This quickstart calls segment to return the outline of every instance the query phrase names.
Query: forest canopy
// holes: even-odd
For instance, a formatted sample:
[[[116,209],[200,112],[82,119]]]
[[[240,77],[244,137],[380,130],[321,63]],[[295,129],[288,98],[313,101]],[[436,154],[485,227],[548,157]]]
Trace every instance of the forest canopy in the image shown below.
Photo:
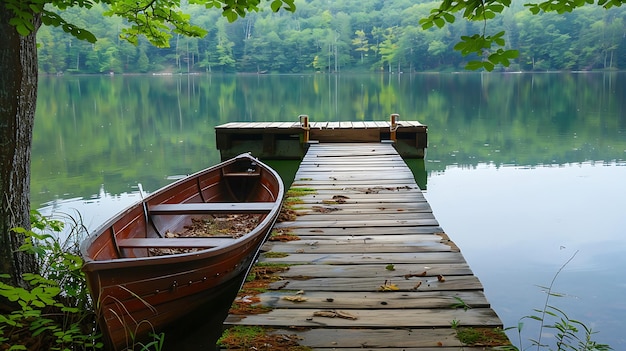
[[[453,49],[460,37],[482,32],[484,23],[456,20],[442,28],[423,29],[420,20],[427,17],[440,1],[384,0],[337,1],[295,0],[296,12],[273,12],[269,3],[262,4],[259,12],[252,12],[232,23],[217,11],[209,11],[203,6],[185,5],[182,10],[191,15],[191,23],[208,31],[206,36],[199,38],[174,34],[166,48],[157,48],[141,37],[135,46],[119,37],[127,26],[121,18],[101,16],[107,9],[100,3],[90,9],[70,8],[63,11],[63,17],[69,22],[88,28],[99,39],[94,43],[76,39],[59,28],[47,26],[40,29],[38,35],[40,72],[48,74],[79,73],[165,73],[219,72],[288,73],[332,72],[387,72],[452,71],[463,70],[468,61],[480,59],[473,54],[465,56]],[[534,14],[520,2],[514,3],[495,19],[489,21],[485,30],[493,34],[505,31],[506,49],[517,49],[520,55],[508,66],[495,69],[520,71],[622,69],[626,66],[626,8],[617,7],[607,10],[599,6],[586,6],[569,13],[560,14],[554,12]]]

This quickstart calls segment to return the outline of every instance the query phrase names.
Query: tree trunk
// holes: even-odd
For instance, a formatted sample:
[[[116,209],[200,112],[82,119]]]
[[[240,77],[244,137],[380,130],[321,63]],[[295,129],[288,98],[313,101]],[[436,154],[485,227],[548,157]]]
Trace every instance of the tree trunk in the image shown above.
[[[9,273],[13,284],[24,286],[21,273],[37,271],[36,257],[16,250],[23,244],[23,237],[15,234],[10,230],[15,227],[30,228],[30,158],[37,93],[38,70],[37,63],[36,30],[27,36],[21,36],[9,22],[14,13],[6,9],[4,2],[0,2],[0,64],[0,185],[1,189],[0,210],[0,273]],[[38,29],[40,24],[40,16],[35,14],[35,28]]]

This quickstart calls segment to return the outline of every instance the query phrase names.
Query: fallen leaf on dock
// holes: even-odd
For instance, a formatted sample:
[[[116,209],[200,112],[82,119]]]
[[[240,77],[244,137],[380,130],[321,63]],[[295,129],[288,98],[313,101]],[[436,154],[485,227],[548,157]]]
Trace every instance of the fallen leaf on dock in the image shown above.
[[[418,281],[415,285],[411,290],[416,290],[421,286],[422,282],[423,281]]]
[[[329,213],[342,210],[340,208],[329,206],[313,206],[312,208],[313,212],[324,213]]]
[[[316,317],[337,318],[341,318],[345,319],[354,320],[358,319],[358,317],[347,312],[343,311],[315,311],[312,315]]]
[[[388,281],[385,281],[385,283],[379,287],[379,291],[395,291],[399,290],[399,287],[395,284],[392,283]]]
[[[414,273],[411,273],[404,275],[404,278],[408,280],[409,279],[412,277],[423,277],[427,275],[427,272],[425,271],[423,272],[418,274]]]
[[[299,295],[295,295],[297,296],[284,296],[283,299],[288,301],[300,303],[298,302],[304,302],[308,300],[306,297]]]
[[[445,282],[446,279],[445,278],[443,275],[438,275],[437,278],[439,282]]]

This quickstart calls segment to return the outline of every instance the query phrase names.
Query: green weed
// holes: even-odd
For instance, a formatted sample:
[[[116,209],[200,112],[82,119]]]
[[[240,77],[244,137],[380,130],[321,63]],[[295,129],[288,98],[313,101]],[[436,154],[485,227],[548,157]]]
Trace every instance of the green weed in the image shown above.
[[[542,309],[534,309],[535,314],[522,317],[516,327],[505,328],[508,330],[517,330],[519,343],[519,348],[514,346],[503,350],[525,350],[529,348],[523,348],[522,337],[522,333],[524,326],[524,320],[531,320],[539,323],[539,330],[537,339],[530,339],[531,347],[536,350],[575,351],[607,351],[612,349],[609,345],[596,342],[591,338],[595,333],[592,329],[579,320],[572,319],[562,310],[551,304],[550,299],[556,297],[562,297],[562,294],[555,293],[553,289],[557,278],[565,267],[572,261],[578,252],[577,251],[565,262],[555,274],[549,286],[545,287],[539,287],[546,291],[546,298]],[[555,339],[553,344],[546,343],[543,339],[544,329],[553,329]]]
[[[44,348],[64,350],[69,349],[99,349],[104,346],[93,326],[95,322],[95,316],[92,312],[84,275],[81,269],[83,261],[78,254],[78,246],[76,236],[82,229],[78,226],[74,227],[65,241],[61,242],[58,235],[63,229],[63,222],[44,217],[34,210],[31,214],[32,231],[21,228],[13,228],[14,232],[25,236],[25,241],[19,250],[35,254],[41,267],[39,272],[23,273],[23,279],[30,284],[28,288],[13,286],[0,281],[0,295],[15,307],[12,312],[0,315],[0,349],[10,345],[11,350],[27,349],[37,344]],[[10,278],[9,274],[1,274],[0,278]]]

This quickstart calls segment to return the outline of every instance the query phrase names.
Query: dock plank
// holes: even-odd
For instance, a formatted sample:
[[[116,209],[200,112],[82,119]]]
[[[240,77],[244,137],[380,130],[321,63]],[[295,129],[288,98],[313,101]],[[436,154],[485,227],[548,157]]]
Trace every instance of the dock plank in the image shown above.
[[[381,291],[386,286],[394,285],[399,290],[393,290],[398,292],[421,291],[449,291],[470,290],[483,289],[480,282],[475,276],[451,276],[445,278],[445,282],[439,282],[438,277],[431,277],[410,279],[406,279],[401,277],[394,280],[391,280],[378,277],[372,278],[312,278],[304,280],[292,279],[286,279],[271,284],[270,289],[277,290],[284,289],[309,291],[307,290],[323,291],[327,291],[370,292]]]
[[[379,263],[392,264],[405,263],[422,264],[427,265],[437,263],[459,263],[466,262],[460,253],[441,253],[437,252],[407,253],[367,253],[355,254],[349,253],[345,254],[339,253],[320,254],[314,253],[301,253],[280,257],[264,258],[265,262],[296,264],[368,264]]]
[[[402,226],[386,227],[382,228],[378,227],[358,228],[341,227],[327,228],[304,228],[293,226],[293,222],[282,222],[276,224],[274,228],[283,229],[288,229],[296,235],[305,236],[305,235],[328,236],[345,236],[360,237],[378,234],[432,234],[444,232],[440,226]]]
[[[273,333],[300,338],[303,343],[316,350],[367,350],[374,351],[383,350],[387,351],[391,348],[407,351],[442,351],[459,350],[462,345],[455,336],[456,334],[453,330],[431,329],[374,329],[370,328],[356,329],[320,329],[316,328],[302,331],[279,329]],[[484,350],[484,347],[463,347],[463,351],[473,351]]]
[[[400,294],[391,294],[383,292],[364,292],[357,294],[350,292],[333,292],[321,291],[305,292],[303,296],[306,300],[302,302],[289,301],[289,297],[295,296],[293,292],[270,291],[258,295],[262,306],[273,308],[325,309],[376,309],[380,310],[395,309],[419,309],[449,308],[461,299],[471,308],[486,308],[491,307],[483,293],[476,291],[435,291],[407,292]]]
[[[314,265],[296,265],[285,271],[277,274],[279,277],[290,278],[308,277],[313,278],[326,277],[343,278],[354,277],[358,278],[365,277],[381,277],[384,279],[393,279],[402,278],[407,279],[423,277],[436,277],[439,275],[447,276],[452,275],[471,275],[472,272],[467,263],[451,263],[435,264],[431,263],[427,266],[423,264],[410,264],[403,263],[394,265],[393,270],[388,270],[386,264],[331,265],[322,269]]]
[[[366,328],[370,327],[383,328],[445,328],[450,329],[450,323],[454,320],[462,320],[465,324],[484,327],[489,326],[496,327],[501,326],[501,321],[491,308],[478,308],[465,310],[461,309],[412,309],[376,310],[354,309],[348,311],[358,319],[353,320],[342,318],[336,318],[316,317],[310,309],[301,309],[289,308],[287,309],[274,309],[265,314],[245,316],[245,324],[264,326],[278,326],[340,328]],[[240,324],[236,317],[231,317],[228,321],[234,325]]]

